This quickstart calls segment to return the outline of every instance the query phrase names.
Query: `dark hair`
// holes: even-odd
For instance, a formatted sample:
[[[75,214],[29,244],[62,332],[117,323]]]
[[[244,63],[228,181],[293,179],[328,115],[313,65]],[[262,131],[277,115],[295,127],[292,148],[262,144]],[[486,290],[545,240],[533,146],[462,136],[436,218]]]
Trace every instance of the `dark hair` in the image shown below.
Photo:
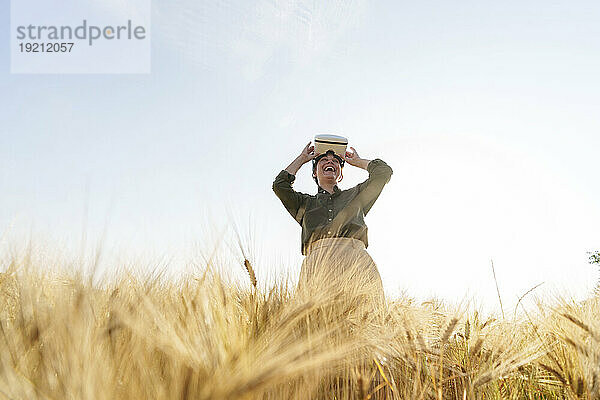
[[[324,157],[330,154],[338,160],[340,164],[340,167],[343,168],[345,161],[338,155],[332,150],[328,150],[328,151],[315,157],[312,161],[313,163],[313,169],[312,167],[313,174],[313,178],[316,184],[319,185],[317,176],[315,174],[317,165],[319,160]]]

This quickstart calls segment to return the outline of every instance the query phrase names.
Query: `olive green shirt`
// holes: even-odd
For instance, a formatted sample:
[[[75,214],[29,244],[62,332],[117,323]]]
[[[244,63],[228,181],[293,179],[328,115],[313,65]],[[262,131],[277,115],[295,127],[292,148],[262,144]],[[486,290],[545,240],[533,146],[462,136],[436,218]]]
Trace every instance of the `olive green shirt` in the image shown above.
[[[277,176],[273,184],[273,190],[290,214],[302,226],[301,247],[302,255],[306,254],[307,247],[314,241],[322,238],[333,237],[347,237],[361,240],[368,248],[367,229],[364,218],[379,196],[385,184],[389,181],[393,171],[382,159],[375,159],[369,162],[367,169],[369,176],[367,180],[349,189],[341,190],[335,185],[333,195],[319,186],[316,196],[295,191],[292,187],[295,176],[283,169]]]

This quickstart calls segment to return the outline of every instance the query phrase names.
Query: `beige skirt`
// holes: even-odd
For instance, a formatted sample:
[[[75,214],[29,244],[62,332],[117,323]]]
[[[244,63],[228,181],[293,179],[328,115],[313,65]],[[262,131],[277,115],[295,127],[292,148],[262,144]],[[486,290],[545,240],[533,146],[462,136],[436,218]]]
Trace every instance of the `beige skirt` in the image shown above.
[[[375,263],[366,250],[363,242],[357,239],[336,237],[320,239],[312,243],[307,250],[307,254],[302,264],[298,286],[299,293],[312,296],[325,293],[337,295],[342,294],[364,297],[369,297],[378,301],[384,301],[384,292],[381,278]]]

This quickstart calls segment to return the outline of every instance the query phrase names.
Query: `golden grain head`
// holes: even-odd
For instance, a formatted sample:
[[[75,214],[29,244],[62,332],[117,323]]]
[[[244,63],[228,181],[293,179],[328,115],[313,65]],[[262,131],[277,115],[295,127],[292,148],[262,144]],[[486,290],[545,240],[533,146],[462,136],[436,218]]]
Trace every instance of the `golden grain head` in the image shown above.
[[[249,276],[250,280],[252,284],[256,289],[257,286],[257,281],[255,273],[253,268],[249,260],[247,259],[244,260],[244,265]]]

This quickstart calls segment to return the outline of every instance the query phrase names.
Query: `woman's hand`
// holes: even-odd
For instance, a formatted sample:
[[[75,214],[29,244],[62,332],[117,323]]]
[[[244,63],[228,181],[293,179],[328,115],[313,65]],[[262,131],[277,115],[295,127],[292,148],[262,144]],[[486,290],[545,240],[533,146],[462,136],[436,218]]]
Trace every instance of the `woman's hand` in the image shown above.
[[[303,164],[308,162],[314,158],[315,156],[314,150],[314,146],[311,146],[311,142],[309,142],[302,151],[300,155],[298,157],[302,163]]]
[[[285,170],[292,175],[296,175],[301,166],[313,159],[315,156],[314,150],[314,146],[310,146],[310,141],[296,158]]]
[[[352,152],[346,151],[345,157],[345,161],[354,166],[358,166],[357,164],[359,160],[361,160],[356,150],[352,147],[349,148],[353,151]]]
[[[364,169],[367,169],[367,165],[372,160],[361,159],[356,150],[352,147],[349,148],[353,151],[351,152],[346,151],[345,156],[345,161],[351,165],[354,166]]]

